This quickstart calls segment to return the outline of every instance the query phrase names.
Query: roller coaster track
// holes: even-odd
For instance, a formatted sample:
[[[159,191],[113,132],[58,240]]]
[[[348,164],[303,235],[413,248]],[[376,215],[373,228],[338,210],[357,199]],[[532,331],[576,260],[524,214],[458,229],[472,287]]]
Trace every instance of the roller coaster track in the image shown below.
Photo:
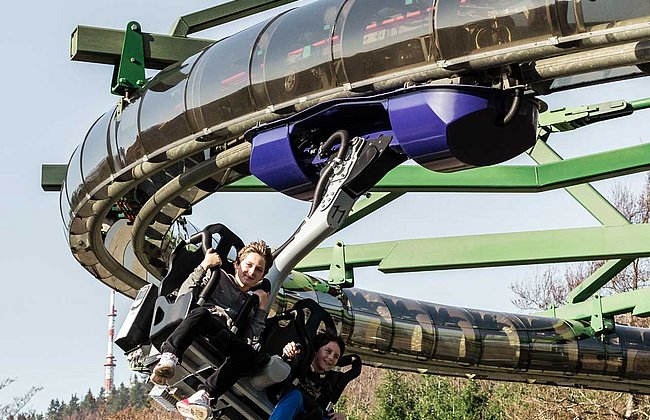
[[[194,66],[201,56],[194,55],[171,71],[158,75],[142,90],[120,100],[117,107],[100,118],[71,158],[61,200],[61,208],[72,254],[94,277],[132,299],[145,284],[156,284],[165,273],[169,242],[174,240],[171,228],[191,207],[215,193],[226,190],[267,190],[266,186],[250,181],[248,165],[251,157],[251,145],[243,136],[248,131],[327,102],[385,94],[413,85],[452,84],[472,79],[475,83],[485,83],[496,74],[504,90],[519,82],[535,92],[546,93],[552,80],[591,71],[633,65],[642,66],[650,60],[650,15],[628,19],[622,23],[595,25],[588,31],[568,35],[536,37],[499,48],[475,51],[471,54],[396,68],[361,80],[338,84],[253,110],[224,121],[192,129],[153,147],[141,142],[141,111],[147,107],[147,92],[156,92],[169,74],[184,74],[179,69]],[[391,179],[406,176],[424,183],[420,190],[433,191],[463,190],[506,191],[541,191],[572,186],[599,179],[648,170],[650,161],[647,144],[622,152],[630,154],[620,166],[610,161],[607,154],[587,156],[563,161],[546,161],[535,167],[481,168],[448,176],[444,182],[422,168],[404,166],[394,169],[370,191],[391,192],[389,200],[418,186],[396,187],[390,185]],[[602,388],[650,392],[649,380],[632,385],[587,377],[572,383]],[[367,351],[366,359],[385,366],[418,370],[419,362],[401,360],[394,365],[375,352]],[[113,138],[130,124],[135,124],[138,136],[127,148]],[[613,116],[625,115],[648,106],[644,103],[625,103],[619,111],[612,105],[608,111]],[[509,374],[490,368],[474,367],[474,375],[508,380]],[[189,122],[187,104],[183,101],[184,111],[154,126],[161,132],[176,123],[179,115]],[[108,142],[108,151],[98,158],[90,153],[92,141]],[[457,363],[439,362],[435,372],[457,375]],[[545,148],[545,135],[564,128],[549,123],[540,133],[539,150]],[[576,128],[602,110],[587,110],[583,119],[570,128]],[[597,161],[593,169],[577,173],[571,168]],[[502,177],[504,182],[486,182],[490,174]],[[554,174],[565,168],[567,173],[543,177],[541,173]],[[648,256],[650,252],[641,251],[633,257]],[[515,80],[510,75],[514,67],[519,74]],[[559,383],[552,374],[545,381]],[[308,257],[302,268],[308,268]]]

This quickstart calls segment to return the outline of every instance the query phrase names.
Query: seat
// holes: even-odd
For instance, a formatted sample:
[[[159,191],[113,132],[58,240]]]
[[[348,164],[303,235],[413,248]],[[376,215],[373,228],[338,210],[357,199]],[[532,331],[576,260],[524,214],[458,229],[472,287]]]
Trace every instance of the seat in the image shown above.
[[[268,319],[266,325],[263,335],[261,339],[262,345],[266,352],[270,354],[282,354],[282,350],[288,342],[293,341],[301,344],[304,348],[308,348],[323,324],[326,330],[332,331],[336,332],[336,327],[334,322],[328,312],[312,299],[303,299],[295,303],[291,309],[280,315]],[[301,317],[293,317],[289,316],[294,311],[301,312]],[[302,318],[304,321],[300,323],[296,322]]]
[[[344,372],[332,372],[336,375],[335,380],[335,385],[330,399],[326,405],[328,410],[336,404],[345,388],[349,383],[360,375],[362,368],[362,362],[361,357],[357,354],[346,354],[340,358],[336,367],[343,368],[350,366],[350,369]],[[310,411],[296,417],[296,420],[321,420],[328,414],[322,410],[322,408],[317,406]]]
[[[306,299],[296,302],[290,310],[286,312],[268,320],[263,339],[264,349],[268,354],[281,354],[284,346],[291,341],[301,344],[304,354],[313,354],[315,351],[313,347],[313,341],[322,328],[335,333],[336,329],[334,321],[328,312],[312,299]],[[332,372],[335,376],[335,386],[328,407],[334,406],[348,383],[360,375],[362,363],[359,354],[348,354],[341,357],[336,365],[340,368],[351,367],[344,372]],[[303,420],[322,419],[324,415],[323,411],[319,406],[298,418]],[[271,401],[276,404],[282,391],[281,384],[269,388],[267,392]],[[292,368],[298,371],[306,369],[311,362],[311,357],[297,358],[298,365],[294,364]],[[296,316],[289,316],[294,312]]]
[[[179,243],[170,256],[168,273],[161,281],[159,293],[152,316],[150,332],[150,341],[159,350],[161,345],[187,315],[195,303],[190,293],[176,297],[174,293],[201,262],[208,248],[212,248],[213,235],[219,235],[220,239],[215,250],[220,256],[222,261],[221,269],[234,275],[234,263],[227,258],[233,247],[237,253],[244,245],[242,240],[223,224],[218,223],[205,227],[202,231]],[[189,244],[201,244],[201,248],[193,251],[187,248]],[[210,281],[206,288],[212,288],[216,286],[215,281]]]

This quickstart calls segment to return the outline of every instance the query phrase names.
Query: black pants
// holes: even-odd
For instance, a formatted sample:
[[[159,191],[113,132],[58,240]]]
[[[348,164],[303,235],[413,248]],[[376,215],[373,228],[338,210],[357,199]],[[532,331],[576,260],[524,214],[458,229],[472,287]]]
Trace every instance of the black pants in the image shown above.
[[[170,352],[180,357],[198,336],[205,336],[227,357],[222,365],[206,380],[205,388],[212,398],[218,398],[235,384],[239,378],[253,374],[262,367],[265,357],[249,345],[240,337],[232,333],[219,317],[212,315],[204,306],[192,310],[162,345],[161,352]]]

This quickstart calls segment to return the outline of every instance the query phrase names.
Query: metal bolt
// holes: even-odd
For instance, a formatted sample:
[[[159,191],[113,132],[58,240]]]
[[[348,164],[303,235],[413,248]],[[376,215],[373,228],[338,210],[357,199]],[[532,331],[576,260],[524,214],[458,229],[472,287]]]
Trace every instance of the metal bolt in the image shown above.
[[[139,28],[140,27],[136,24],[132,24],[130,28],[133,31],[137,31]]]

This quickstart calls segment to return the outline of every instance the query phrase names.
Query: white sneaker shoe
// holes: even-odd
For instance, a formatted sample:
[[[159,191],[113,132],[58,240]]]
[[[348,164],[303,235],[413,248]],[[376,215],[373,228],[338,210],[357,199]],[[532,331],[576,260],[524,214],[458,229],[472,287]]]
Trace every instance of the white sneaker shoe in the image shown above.
[[[205,420],[212,416],[212,410],[210,404],[210,397],[206,390],[200,390],[188,398],[177,402],[176,407],[180,414],[187,418],[197,420]]]
[[[150,379],[154,384],[161,385],[167,385],[168,379],[174,378],[175,371],[175,367],[178,362],[177,356],[171,353],[166,352],[162,354],[158,364],[154,367],[152,375],[151,374]]]

